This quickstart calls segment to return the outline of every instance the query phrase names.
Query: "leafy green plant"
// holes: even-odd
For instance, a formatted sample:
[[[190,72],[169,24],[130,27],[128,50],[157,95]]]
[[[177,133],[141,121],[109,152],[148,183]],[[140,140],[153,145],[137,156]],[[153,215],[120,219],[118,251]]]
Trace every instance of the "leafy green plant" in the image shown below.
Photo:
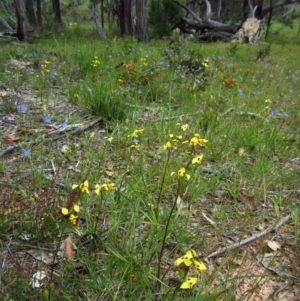
[[[172,27],[176,22],[180,20],[183,14],[182,10],[174,1],[170,0],[161,0],[163,1],[156,0],[152,0],[150,4],[149,13],[149,25],[152,27],[154,35],[161,37],[170,35],[172,31]]]

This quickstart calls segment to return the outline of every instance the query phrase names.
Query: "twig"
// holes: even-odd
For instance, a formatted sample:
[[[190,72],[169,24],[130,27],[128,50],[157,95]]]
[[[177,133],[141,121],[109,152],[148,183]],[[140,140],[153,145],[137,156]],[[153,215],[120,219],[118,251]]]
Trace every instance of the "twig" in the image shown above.
[[[127,105],[131,107],[143,109],[146,111],[154,111],[158,108],[153,108],[148,106],[144,106],[136,105],[128,103],[124,103]]]
[[[274,230],[278,232],[278,228],[291,219],[291,214],[290,214],[287,216],[282,218],[275,226],[265,230],[248,238],[241,241],[237,243],[235,243],[231,245],[220,249],[212,253],[206,257],[207,259],[215,257],[220,255],[226,252],[231,251],[242,246],[255,240],[258,239]]]
[[[274,298],[276,295],[277,297],[279,293],[284,290],[289,289],[291,288],[291,284],[289,283],[285,284],[284,284],[279,287],[276,288],[268,297],[263,300],[265,301],[274,300]]]
[[[219,115],[221,116],[225,115],[235,110],[234,109],[233,107],[230,108],[226,110],[226,111]]]
[[[54,176],[56,176],[56,170],[54,162],[55,161],[51,159],[50,161],[52,166]]]
[[[47,251],[52,252],[57,250],[57,248],[49,248],[32,245],[26,244],[19,244],[16,246],[31,248],[31,249],[35,249]],[[30,255],[32,256],[31,253]]]
[[[261,115],[256,113],[250,112],[238,111],[240,112],[236,112],[241,115],[245,115],[250,116],[263,118]]]
[[[251,112],[237,111],[236,113],[240,115],[245,115],[255,117],[263,118],[260,114]],[[227,114],[232,112],[236,109],[232,107],[231,107],[221,114],[220,115],[220,116],[227,115]]]
[[[17,149],[24,147],[24,145],[28,146],[38,144],[43,142],[52,141],[52,142],[60,139],[66,136],[68,133],[73,135],[80,132],[84,131],[95,125],[97,123],[103,119],[101,117],[85,125],[81,124],[74,130],[69,132],[69,130],[67,133],[68,128],[62,128],[43,135],[39,138],[24,143],[19,143],[9,147],[4,150],[0,152],[0,157],[1,157]],[[55,137],[52,137],[53,134],[59,134],[62,133],[62,135],[59,135]]]

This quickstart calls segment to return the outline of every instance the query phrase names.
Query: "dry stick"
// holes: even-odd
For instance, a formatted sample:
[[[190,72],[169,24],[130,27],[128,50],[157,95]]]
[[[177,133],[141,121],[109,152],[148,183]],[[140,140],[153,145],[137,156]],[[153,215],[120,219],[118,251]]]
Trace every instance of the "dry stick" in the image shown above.
[[[206,257],[207,259],[215,257],[226,252],[231,251],[248,243],[260,238],[265,235],[269,233],[273,230],[277,231],[280,226],[287,222],[291,219],[291,214],[290,214],[287,216],[282,218],[275,226],[265,230],[248,238],[241,241],[237,243],[231,245],[227,247],[222,248],[212,253]]]
[[[66,129],[64,128],[42,135],[42,137],[32,140],[28,142],[19,143],[15,145],[11,146],[0,152],[0,157],[1,157],[15,150],[20,148],[25,144],[28,146],[40,143],[47,141],[55,141],[60,139],[64,137],[69,133],[73,135],[79,132],[84,131],[95,125],[97,123],[103,119],[101,117],[85,125],[81,125],[74,130],[69,132],[66,132],[67,128]],[[64,134],[54,137],[48,137],[51,135],[56,134],[58,133],[62,133]]]

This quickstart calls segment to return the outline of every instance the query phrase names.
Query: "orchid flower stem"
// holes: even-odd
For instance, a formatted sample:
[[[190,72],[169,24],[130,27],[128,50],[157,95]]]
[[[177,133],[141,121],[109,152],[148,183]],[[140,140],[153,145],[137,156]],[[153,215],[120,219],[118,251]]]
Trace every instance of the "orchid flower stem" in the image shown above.
[[[178,183],[176,196],[167,221],[164,232],[163,240],[162,241],[162,245],[159,253],[158,260],[157,277],[160,281],[161,271],[161,264],[163,253],[165,246],[166,241],[169,227],[172,216],[177,204],[177,199],[179,195],[180,191],[180,179],[178,179]]]
[[[167,171],[167,167],[169,163],[170,157],[170,151],[168,151],[168,152],[166,163],[164,169],[162,180],[160,187],[159,193],[156,206],[156,219],[158,219],[159,208],[161,201],[163,188],[165,180],[166,173]]]

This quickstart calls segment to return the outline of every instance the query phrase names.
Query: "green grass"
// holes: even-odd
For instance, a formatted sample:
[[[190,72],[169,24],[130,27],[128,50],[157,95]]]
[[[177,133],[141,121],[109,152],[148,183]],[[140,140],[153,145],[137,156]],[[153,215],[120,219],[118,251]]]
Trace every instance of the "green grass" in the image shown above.
[[[300,144],[299,133],[299,72],[296,58],[299,51],[299,39],[295,39],[296,31],[281,31],[276,38],[270,36],[270,50],[267,45],[202,44],[179,40],[170,45],[168,41],[153,41],[148,44],[140,44],[130,38],[99,41],[92,37],[72,35],[72,28],[57,36],[48,36],[28,45],[1,42],[4,50],[0,60],[0,78],[1,88],[0,111],[4,138],[1,151],[13,145],[12,136],[21,147],[0,157],[0,222],[1,294],[9,300],[233,300],[241,280],[251,281],[254,294],[262,282],[275,276],[267,270],[256,276],[250,271],[256,263],[256,255],[268,252],[263,239],[204,263],[210,269],[199,274],[190,266],[187,276],[197,277],[198,281],[192,290],[178,289],[183,281],[176,272],[175,261],[191,248],[204,257],[220,248],[274,225],[284,216],[292,213],[292,219],[274,239],[284,246],[280,250],[282,258],[292,257],[294,268],[282,260],[286,270],[296,275],[299,261],[292,250],[299,246],[299,166],[297,162]],[[60,137],[52,141],[41,138],[42,134],[51,134],[64,120],[68,126],[85,125],[99,117],[103,119],[92,127],[74,134],[71,127]],[[67,237],[71,237],[77,252],[69,262],[60,247]],[[60,211],[65,207],[77,216],[78,224],[74,227]],[[32,287],[33,274],[43,270],[46,275],[40,287]],[[12,67],[10,60],[30,62],[32,67],[17,70]],[[208,140],[205,147],[189,143],[195,133]],[[89,185],[89,194],[71,188],[74,183],[81,185],[86,179]],[[27,252],[38,249],[50,262],[44,263]],[[95,194],[95,185],[116,184],[112,190],[104,185],[99,195]],[[194,157],[203,153],[202,165],[191,164]],[[250,293],[242,291],[241,299],[250,300]],[[81,206],[78,215],[72,211],[74,204]],[[22,156],[21,149],[30,150],[30,156]],[[45,115],[51,119],[50,125],[42,121]],[[201,213],[206,214],[215,224],[209,223]],[[26,105],[26,112],[20,111],[20,104]],[[183,166],[186,170],[184,174],[177,174]],[[180,127],[186,123],[188,127],[185,132]],[[173,146],[164,150],[167,141]],[[84,32],[77,26],[76,34]],[[273,239],[273,232],[265,238]],[[205,68],[205,59],[210,67]]]

